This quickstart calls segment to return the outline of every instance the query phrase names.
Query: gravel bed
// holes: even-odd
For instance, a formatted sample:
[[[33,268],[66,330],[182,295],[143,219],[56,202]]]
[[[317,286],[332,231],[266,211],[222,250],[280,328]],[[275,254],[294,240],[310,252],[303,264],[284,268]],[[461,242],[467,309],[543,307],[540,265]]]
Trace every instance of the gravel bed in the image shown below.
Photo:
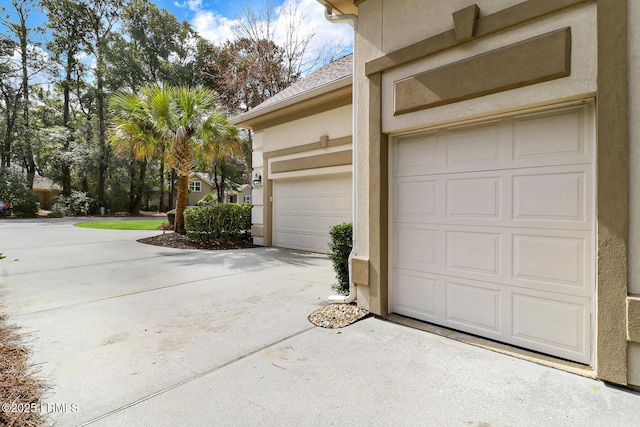
[[[354,303],[352,304],[331,304],[315,311],[309,315],[308,320],[313,324],[320,327],[329,328],[341,328],[354,323],[368,316],[369,312],[359,307]]]

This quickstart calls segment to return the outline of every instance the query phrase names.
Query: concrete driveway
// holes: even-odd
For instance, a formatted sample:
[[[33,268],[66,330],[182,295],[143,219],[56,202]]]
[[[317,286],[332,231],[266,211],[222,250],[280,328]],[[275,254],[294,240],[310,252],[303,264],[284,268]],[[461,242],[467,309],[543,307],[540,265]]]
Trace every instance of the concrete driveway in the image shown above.
[[[138,244],[135,239],[159,233],[80,229],[70,220],[0,220],[0,251],[8,257],[0,262],[0,296],[11,319],[30,333],[34,362],[41,364],[41,373],[55,384],[44,405],[58,426],[141,426],[298,425],[549,426],[640,426],[640,394],[374,318],[337,330],[315,328],[306,317],[325,303],[334,275],[327,257],[264,248],[215,252],[178,250]]]

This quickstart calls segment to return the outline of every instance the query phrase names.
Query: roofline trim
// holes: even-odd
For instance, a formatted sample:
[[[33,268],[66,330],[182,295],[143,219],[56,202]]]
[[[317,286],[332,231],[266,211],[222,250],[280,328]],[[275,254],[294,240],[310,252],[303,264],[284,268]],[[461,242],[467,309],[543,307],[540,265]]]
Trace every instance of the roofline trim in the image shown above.
[[[260,117],[308,100],[326,93],[352,85],[352,74],[349,75],[324,85],[320,86],[270,105],[262,108],[256,108],[242,114],[231,117],[228,121],[233,125],[241,127],[246,126],[251,127],[250,123],[257,122]]]

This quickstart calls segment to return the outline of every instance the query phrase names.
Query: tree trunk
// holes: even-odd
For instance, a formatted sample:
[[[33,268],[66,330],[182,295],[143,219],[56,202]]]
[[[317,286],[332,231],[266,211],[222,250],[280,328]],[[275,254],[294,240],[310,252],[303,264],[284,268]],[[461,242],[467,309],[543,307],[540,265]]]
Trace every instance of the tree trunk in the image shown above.
[[[184,212],[187,206],[188,200],[188,175],[178,175],[178,189],[175,220],[174,227],[174,231],[181,234],[185,234],[186,232],[184,222]]]
[[[23,134],[25,151],[23,151],[24,165],[27,172],[27,180],[29,188],[32,189],[36,170],[32,146],[29,110],[30,105],[29,94],[28,57],[28,29],[26,25],[27,16],[23,10],[19,10],[20,22],[20,27],[19,31],[22,73],[23,112]]]
[[[220,198],[220,188],[219,181],[217,175],[217,161],[216,163],[215,161],[213,171],[213,175],[212,173],[214,183],[216,190],[216,198],[217,198],[216,202],[218,203],[222,203],[221,199]]]
[[[131,211],[130,213],[133,215],[138,215],[141,207],[144,190],[145,184],[147,165],[147,161],[145,160],[140,162],[139,161],[140,167],[139,178]]]
[[[129,196],[128,211],[131,215],[134,209],[134,202],[136,191],[136,185],[135,181],[136,177],[136,162],[132,155],[130,160],[129,169]]]
[[[168,199],[169,207],[168,205],[169,210],[173,209],[174,207],[175,186],[175,178],[176,176],[175,169],[171,168],[170,179],[170,184],[169,201]]]
[[[63,105],[63,125],[69,132],[69,134],[65,140],[64,147],[65,151],[68,151],[70,145],[71,133],[71,127],[69,123],[70,119],[70,97],[71,75],[71,69],[73,62],[72,56],[67,55],[67,67],[65,80],[63,84],[63,96],[64,100]],[[65,197],[69,197],[71,194],[71,172],[69,164],[65,161],[61,168],[62,176],[62,193]]]
[[[107,165],[107,153],[106,142],[105,119],[104,98],[103,87],[103,77],[100,69],[102,66],[102,62],[99,55],[98,62],[98,68],[100,71],[96,72],[97,88],[97,104],[98,126],[99,152],[99,166],[98,193],[98,202],[101,207],[105,206],[105,189]]]
[[[5,113],[6,129],[4,139],[4,144],[2,152],[2,157],[0,163],[0,167],[9,167],[11,163],[11,142],[13,137],[14,127],[17,120],[18,109],[19,111],[18,105],[21,94],[19,90],[13,98],[13,103],[8,93],[3,92],[5,103]]]
[[[164,202],[165,186],[164,188],[165,180],[165,149],[163,144],[160,155],[160,173],[159,171],[160,183],[159,199],[158,208],[158,212],[165,212]]]

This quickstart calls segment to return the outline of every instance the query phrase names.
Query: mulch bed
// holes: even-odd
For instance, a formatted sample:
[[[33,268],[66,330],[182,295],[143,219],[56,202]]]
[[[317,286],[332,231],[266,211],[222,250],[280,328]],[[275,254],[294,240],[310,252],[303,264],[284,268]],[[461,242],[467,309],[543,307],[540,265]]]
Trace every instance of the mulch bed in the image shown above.
[[[180,249],[220,250],[240,249],[253,248],[258,247],[249,242],[239,242],[235,243],[221,242],[216,241],[212,242],[205,242],[191,241],[184,235],[170,231],[164,232],[164,234],[147,238],[139,239],[138,242],[151,245],[168,247]]]
[[[6,323],[5,315],[0,315],[0,405],[0,426],[29,427],[39,427],[47,424],[46,415],[40,412],[43,395],[50,387],[44,380],[40,378],[38,369],[27,362],[30,351],[23,343],[17,327]]]

